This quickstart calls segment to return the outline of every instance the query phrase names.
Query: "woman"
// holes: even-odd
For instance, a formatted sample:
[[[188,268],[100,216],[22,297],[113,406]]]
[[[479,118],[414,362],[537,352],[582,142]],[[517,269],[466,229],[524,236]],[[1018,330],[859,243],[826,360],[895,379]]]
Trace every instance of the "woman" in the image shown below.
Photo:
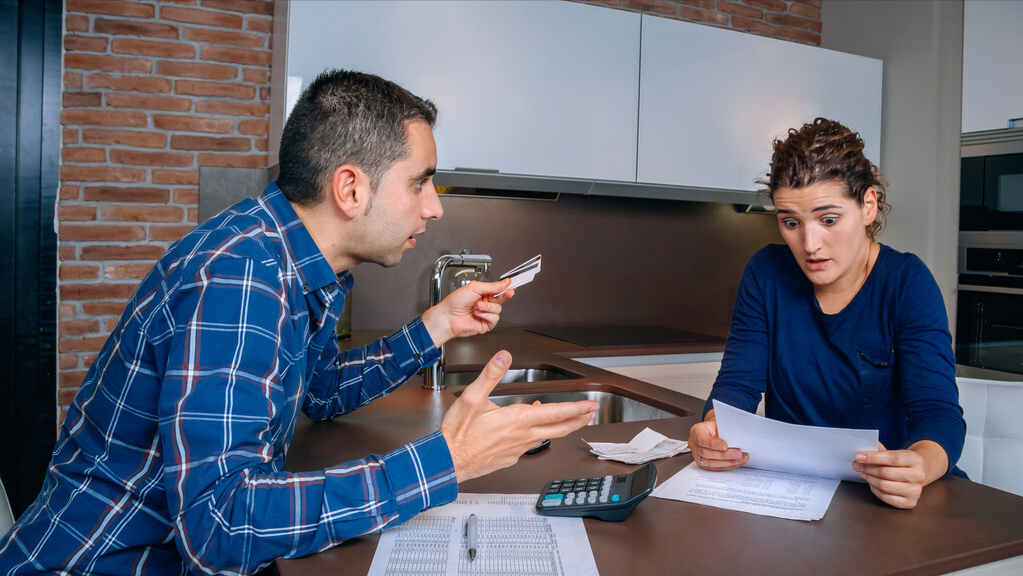
[[[788,246],[768,245],[752,256],[740,281],[722,365],[706,407],[704,421],[692,427],[688,441],[698,466],[708,470],[728,470],[747,464],[749,456],[718,437],[712,399],[753,413],[764,393],[766,416],[795,424],[880,430],[879,450],[858,453],[851,465],[880,500],[897,508],[914,508],[924,486],[950,472],[963,476],[954,466],[964,444],[965,430],[955,382],[954,359],[942,296],[930,272],[917,256],[896,251],[875,241],[889,209],[877,168],[864,156],[861,137],[838,122],[819,118],[775,142],[769,175],[760,181],[776,208],[781,235]]]

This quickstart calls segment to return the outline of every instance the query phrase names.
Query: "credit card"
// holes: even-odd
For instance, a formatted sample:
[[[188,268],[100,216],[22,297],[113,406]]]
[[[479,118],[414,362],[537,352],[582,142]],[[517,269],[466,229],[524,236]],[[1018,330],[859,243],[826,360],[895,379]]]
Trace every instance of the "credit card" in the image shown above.
[[[499,296],[509,289],[513,289],[532,281],[536,274],[540,272],[541,268],[541,255],[537,255],[509,271],[500,276],[500,280],[507,278],[512,278],[512,282],[510,286],[494,296]]]

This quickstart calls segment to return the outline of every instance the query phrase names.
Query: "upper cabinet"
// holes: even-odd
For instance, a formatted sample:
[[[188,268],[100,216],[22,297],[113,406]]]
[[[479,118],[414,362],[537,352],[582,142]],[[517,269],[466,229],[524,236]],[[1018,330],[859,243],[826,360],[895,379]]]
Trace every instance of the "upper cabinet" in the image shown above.
[[[753,181],[764,175],[769,167],[773,139],[819,116],[841,121],[864,138],[868,158],[877,163],[880,153],[882,61],[874,59],[695,24],[644,16],[642,22],[642,63],[641,67],[638,180],[645,183],[751,191],[757,188]]]
[[[879,159],[882,63],[878,60],[726,30],[569,1],[347,1],[294,0],[277,3],[273,80],[275,94],[287,93],[288,99],[274,98],[271,109],[271,161],[276,161],[276,143],[291,101],[324,69],[340,67],[380,74],[437,103],[438,182],[454,185],[742,203],[753,199],[754,180],[768,169],[771,140],[819,115],[841,120],[864,137],[870,159]]]
[[[324,69],[340,67],[377,74],[435,102],[439,110],[435,134],[438,151],[438,168],[579,179],[635,180],[639,73],[640,15],[570,2],[362,1],[333,2],[292,0],[288,7],[287,77],[304,88]]]

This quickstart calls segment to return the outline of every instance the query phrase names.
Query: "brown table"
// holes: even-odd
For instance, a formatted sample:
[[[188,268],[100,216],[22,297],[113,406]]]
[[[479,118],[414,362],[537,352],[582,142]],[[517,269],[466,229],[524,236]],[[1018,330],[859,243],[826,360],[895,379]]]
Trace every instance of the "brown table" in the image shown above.
[[[842,482],[823,520],[816,522],[786,520],[654,498],[644,500],[623,523],[607,523],[590,519],[583,521],[601,574],[774,575],[936,575],[1023,554],[1023,498],[959,478],[945,478],[928,487],[915,510],[895,510],[880,503],[863,484]],[[393,394],[342,418],[320,424],[303,420],[297,428],[288,457],[288,470],[296,471],[319,469],[372,453],[383,453],[437,429],[444,412],[460,390],[431,391],[421,389],[415,379]],[[687,439],[689,427],[699,419],[695,414],[678,418],[587,427],[565,438],[553,440],[548,451],[522,458],[516,466],[459,485],[465,493],[526,493],[539,491],[547,480],[559,477],[595,476],[630,471],[636,467],[595,459],[581,440],[625,442],[647,426],[672,438]],[[698,400],[571,361],[573,355],[593,355],[589,351],[558,341],[508,329],[470,341],[466,348],[448,350],[451,357],[468,365],[473,361],[486,360],[498,347],[512,350],[517,365],[553,365],[580,373],[587,384],[656,395],[658,403],[689,409],[703,405]],[[379,536],[372,535],[352,539],[335,548],[303,559],[277,561],[277,568],[283,576],[303,574],[367,574]],[[688,454],[656,462],[660,483],[693,461]]]

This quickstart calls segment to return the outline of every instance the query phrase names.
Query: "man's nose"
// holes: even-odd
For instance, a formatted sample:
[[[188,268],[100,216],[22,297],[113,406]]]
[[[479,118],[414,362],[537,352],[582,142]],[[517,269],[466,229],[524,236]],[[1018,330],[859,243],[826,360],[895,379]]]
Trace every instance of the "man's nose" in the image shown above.
[[[443,214],[443,207],[436,189],[431,179],[424,187],[422,199],[422,207],[421,216],[423,220],[433,220],[440,219]]]

